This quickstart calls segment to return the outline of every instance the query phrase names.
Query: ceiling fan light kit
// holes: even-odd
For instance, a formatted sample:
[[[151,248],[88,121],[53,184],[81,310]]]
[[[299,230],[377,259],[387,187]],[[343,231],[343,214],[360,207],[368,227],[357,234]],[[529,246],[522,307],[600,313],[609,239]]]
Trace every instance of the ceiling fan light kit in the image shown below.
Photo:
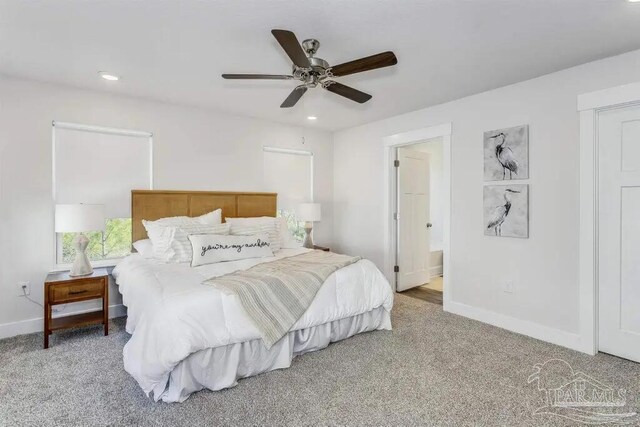
[[[300,82],[293,90],[281,105],[280,108],[291,108],[297,103],[307,90],[319,86],[331,92],[359,103],[367,102],[373,96],[337,82],[331,79],[343,76],[376,69],[391,66],[397,64],[397,59],[393,52],[389,51],[334,66],[330,66],[329,62],[315,56],[320,46],[320,42],[315,39],[306,39],[300,44],[292,31],[273,29],[272,33],[292,62],[292,75],[242,74],[222,74],[222,78],[244,80],[248,79],[269,80],[296,80]]]

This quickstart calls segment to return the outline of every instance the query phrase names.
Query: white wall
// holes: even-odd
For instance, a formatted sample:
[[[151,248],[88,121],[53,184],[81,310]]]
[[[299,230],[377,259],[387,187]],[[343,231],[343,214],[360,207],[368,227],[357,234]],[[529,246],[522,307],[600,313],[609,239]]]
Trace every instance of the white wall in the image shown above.
[[[208,111],[10,78],[0,76],[0,335],[9,329],[6,324],[42,317],[42,308],[16,295],[19,281],[30,281],[32,297],[41,302],[43,281],[53,262],[53,231],[51,165],[51,121],[55,120],[121,128],[151,131],[154,135],[154,180],[156,189],[263,191],[263,145],[311,150],[315,155],[315,199],[323,205],[323,220],[314,226],[317,243],[330,246],[332,237],[333,159],[332,137],[330,133]],[[110,292],[112,305],[121,302],[115,288],[111,287]],[[300,143],[304,135],[306,144]]]
[[[444,104],[338,132],[334,136],[334,246],[339,250],[369,257],[382,269],[384,262],[383,188],[386,175],[382,137],[448,122],[453,124],[451,146],[451,256],[449,281],[453,301],[452,310],[540,338],[575,348],[579,327],[578,296],[579,125],[576,104],[578,94],[628,83],[640,80],[640,50],[602,60]],[[530,239],[484,237],[482,208],[483,166],[482,137],[485,130],[530,124]],[[507,294],[502,288],[506,280],[514,281],[516,291]]]

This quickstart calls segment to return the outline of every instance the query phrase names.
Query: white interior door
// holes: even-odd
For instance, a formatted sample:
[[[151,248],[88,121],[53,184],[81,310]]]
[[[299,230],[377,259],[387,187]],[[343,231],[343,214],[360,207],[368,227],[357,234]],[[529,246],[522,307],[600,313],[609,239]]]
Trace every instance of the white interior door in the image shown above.
[[[599,155],[599,269],[599,350],[614,355],[640,362],[640,106],[607,111],[599,114],[598,127]]]
[[[398,259],[397,290],[401,291],[428,283],[430,278],[429,267],[430,254],[429,229],[429,214],[430,210],[429,201],[429,154],[405,148],[398,148],[398,216],[397,220],[398,246]]]

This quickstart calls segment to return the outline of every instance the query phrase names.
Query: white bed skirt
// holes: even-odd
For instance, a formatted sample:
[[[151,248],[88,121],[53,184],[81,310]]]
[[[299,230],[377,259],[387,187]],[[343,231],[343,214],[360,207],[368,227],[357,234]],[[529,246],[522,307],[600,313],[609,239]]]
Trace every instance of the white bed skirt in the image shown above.
[[[309,352],[326,348],[330,343],[342,340],[363,332],[378,330],[391,330],[390,313],[381,306],[360,315],[338,320],[314,327],[291,332],[267,350],[261,339],[220,347],[204,349],[190,355],[176,366],[171,373],[167,384],[153,390],[155,401],[162,400],[166,402],[183,402],[194,392],[207,388],[214,391],[237,386],[237,380],[277,369],[289,368],[294,357]]]

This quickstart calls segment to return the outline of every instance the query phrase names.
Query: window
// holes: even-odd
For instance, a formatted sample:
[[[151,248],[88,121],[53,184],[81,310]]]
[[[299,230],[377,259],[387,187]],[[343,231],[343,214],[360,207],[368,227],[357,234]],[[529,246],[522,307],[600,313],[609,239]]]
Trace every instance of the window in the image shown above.
[[[286,210],[278,208],[277,213],[277,217],[284,217],[286,221],[289,231],[293,238],[300,242],[303,242],[305,236],[304,223],[298,220],[296,216],[295,211],[290,210]]]
[[[103,204],[105,208],[106,220],[104,232],[85,232],[90,241],[87,251],[90,260],[95,261],[94,265],[112,265],[114,261],[130,253],[132,241],[131,234],[131,189],[152,189],[152,135],[147,132],[130,131],[58,122],[53,122],[53,191],[55,204],[78,203]],[[56,267],[62,268],[71,263],[76,255],[71,243],[75,233],[57,233],[56,238]]]
[[[118,259],[129,254],[132,245],[131,226],[131,218],[107,218],[104,232],[88,232],[84,233],[89,239],[89,244],[86,251],[88,258],[93,261],[102,260],[109,260]],[[58,260],[58,264],[68,264],[72,263],[75,257],[75,253],[72,243],[75,233],[60,233],[62,258]]]
[[[286,219],[290,232],[297,240],[302,241],[305,235],[304,224],[296,218],[297,206],[301,203],[313,201],[313,153],[309,151],[284,149],[271,147],[264,147],[264,178],[266,191],[278,192],[278,216]]]

